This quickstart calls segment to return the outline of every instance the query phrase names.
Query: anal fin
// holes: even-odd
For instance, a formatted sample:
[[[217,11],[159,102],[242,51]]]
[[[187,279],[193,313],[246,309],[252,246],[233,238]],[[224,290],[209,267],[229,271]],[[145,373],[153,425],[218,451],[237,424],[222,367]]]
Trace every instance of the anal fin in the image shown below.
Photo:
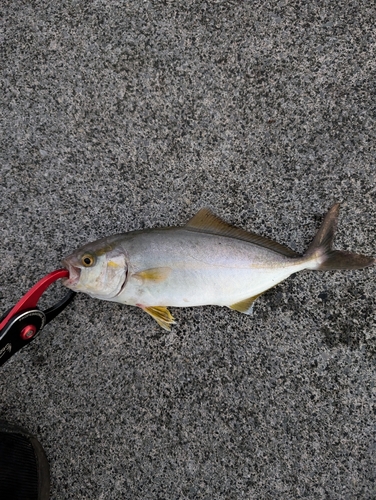
[[[175,323],[174,318],[170,312],[167,307],[161,306],[154,306],[146,307],[138,304],[143,310],[155,319],[160,326],[167,331],[171,331],[171,325]]]
[[[242,301],[236,303],[229,306],[232,309],[242,313],[250,315],[253,311],[254,302],[261,294],[262,293],[259,294],[254,296],[246,299]]]

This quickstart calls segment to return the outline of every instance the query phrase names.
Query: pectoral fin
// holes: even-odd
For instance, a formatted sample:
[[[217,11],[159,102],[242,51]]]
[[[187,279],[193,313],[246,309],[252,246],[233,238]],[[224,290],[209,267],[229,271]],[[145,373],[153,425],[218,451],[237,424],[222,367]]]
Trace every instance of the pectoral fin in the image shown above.
[[[253,311],[254,301],[262,294],[258,294],[258,295],[251,297],[239,302],[229,306],[231,309],[236,310],[239,312],[250,315]]]
[[[167,267],[158,267],[154,268],[151,268],[138,272],[132,275],[137,279],[153,281],[156,282],[160,282],[164,281],[168,277],[171,272],[171,268]]]
[[[161,306],[154,306],[146,307],[138,304],[144,311],[154,318],[161,327],[168,331],[172,330],[171,329],[171,325],[175,323],[175,321],[169,310],[165,307]]]

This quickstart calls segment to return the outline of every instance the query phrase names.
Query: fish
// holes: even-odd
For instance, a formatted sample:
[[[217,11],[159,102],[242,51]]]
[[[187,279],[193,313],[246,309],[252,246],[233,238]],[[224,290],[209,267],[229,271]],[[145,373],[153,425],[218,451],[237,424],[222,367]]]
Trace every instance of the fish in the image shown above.
[[[332,245],[337,225],[340,204],[336,203],[329,210],[307,251],[302,255],[275,241],[231,225],[224,221],[207,208],[200,209],[185,226],[138,230],[106,237],[84,245],[63,260],[62,264],[69,272],[69,277],[62,282],[65,286],[77,292],[83,292],[92,297],[138,307],[150,315],[164,330],[169,330],[176,321],[167,307],[189,307],[211,305],[224,306],[244,314],[252,314],[255,300],[266,291],[284,280],[294,273],[304,270],[344,270],[359,269],[373,265],[376,261],[373,257],[333,249]]]

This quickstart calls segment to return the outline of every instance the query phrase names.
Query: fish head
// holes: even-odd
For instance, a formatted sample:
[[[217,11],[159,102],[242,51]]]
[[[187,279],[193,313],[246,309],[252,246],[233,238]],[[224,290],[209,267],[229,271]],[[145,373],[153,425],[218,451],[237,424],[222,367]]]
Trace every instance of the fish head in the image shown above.
[[[63,266],[69,271],[69,277],[63,281],[64,285],[72,290],[86,293],[92,297],[107,300],[112,300],[121,293],[126,284],[128,267],[125,252],[117,246],[111,244],[105,239],[85,245],[66,257],[62,262]]]

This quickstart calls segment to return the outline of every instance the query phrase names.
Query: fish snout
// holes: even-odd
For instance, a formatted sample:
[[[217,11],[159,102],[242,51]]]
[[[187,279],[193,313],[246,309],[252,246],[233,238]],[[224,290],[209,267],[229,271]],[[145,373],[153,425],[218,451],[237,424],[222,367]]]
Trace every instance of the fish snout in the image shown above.
[[[63,259],[62,262],[63,267],[69,271],[69,277],[63,280],[63,285],[68,287],[70,288],[75,286],[79,281],[81,273],[81,269],[80,268],[75,266],[70,262],[69,263],[68,259]]]

